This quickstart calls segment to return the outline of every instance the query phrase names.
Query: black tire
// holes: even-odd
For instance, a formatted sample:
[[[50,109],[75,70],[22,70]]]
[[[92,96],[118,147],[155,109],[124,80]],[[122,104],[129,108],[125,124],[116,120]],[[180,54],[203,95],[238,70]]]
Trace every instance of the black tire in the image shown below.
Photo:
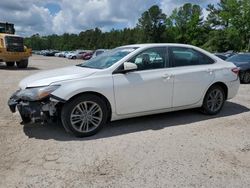
[[[242,83],[248,84],[246,83],[250,83],[250,71],[247,71],[243,73],[242,80],[241,79]]]
[[[225,92],[222,87],[218,85],[213,85],[215,86],[211,86],[208,90],[203,101],[203,104],[201,110],[204,113],[210,115],[214,115],[218,114],[221,110],[224,104],[226,99],[225,98]],[[214,98],[212,97],[216,92],[218,93],[217,97],[214,96]],[[216,99],[217,101],[219,103],[216,103]]]
[[[6,62],[6,66],[9,67],[13,67],[15,64],[15,62]]]
[[[87,94],[83,94],[74,98],[66,103],[63,107],[61,113],[61,117],[62,123],[66,130],[70,130],[76,137],[84,137],[91,136],[95,134],[102,129],[106,122],[107,122],[108,114],[108,109],[107,109],[105,101],[104,101],[99,97],[95,95]],[[101,117],[97,117],[99,118],[99,122],[98,126],[93,126],[95,125],[90,122],[93,120],[89,120],[87,116],[86,111],[84,112],[80,112],[77,107],[78,106],[83,103],[88,105],[84,107],[88,108],[89,107],[89,103],[92,104],[90,103],[96,104],[99,111],[95,114],[93,114],[93,116],[101,114]],[[81,121],[79,117],[78,118],[79,124],[75,123],[75,126],[72,122],[72,116],[81,116]],[[92,124],[92,130],[88,131],[87,127],[89,128]],[[85,121],[87,125],[84,124],[84,126],[81,124]],[[89,110],[90,112],[92,107],[92,105]],[[75,115],[75,113],[77,113],[80,115]],[[82,131],[77,130],[81,129]],[[85,110],[83,109],[81,108],[81,110]],[[82,130],[83,129],[87,129],[86,130]],[[85,115],[82,114],[85,113]]]
[[[76,56],[73,56],[72,59],[76,59]]]
[[[27,68],[28,66],[28,59],[23,59],[25,60],[22,60],[18,62],[16,62],[17,67],[20,68]]]
[[[20,113],[20,114],[22,121],[23,124],[26,124],[31,122],[31,118],[30,117]]]

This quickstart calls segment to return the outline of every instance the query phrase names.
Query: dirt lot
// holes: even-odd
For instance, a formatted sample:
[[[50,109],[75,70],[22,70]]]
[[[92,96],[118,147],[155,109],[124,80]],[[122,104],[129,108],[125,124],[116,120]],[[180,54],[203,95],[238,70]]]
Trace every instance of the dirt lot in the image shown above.
[[[80,62],[51,57],[33,56],[30,60],[30,67],[26,70],[20,70],[13,68],[7,68],[0,63],[0,86],[1,90],[0,103],[0,187],[124,187],[228,187],[250,187],[250,85],[241,85],[240,90],[236,98],[226,103],[224,109],[219,115],[211,117],[203,115],[195,110],[191,110],[131,119],[114,122],[107,126],[99,133],[93,137],[80,139],[66,134],[61,125],[54,124],[44,125],[20,125],[20,119],[18,114],[11,114],[7,105],[7,100],[16,89],[19,81],[26,76],[42,70],[72,65]]]

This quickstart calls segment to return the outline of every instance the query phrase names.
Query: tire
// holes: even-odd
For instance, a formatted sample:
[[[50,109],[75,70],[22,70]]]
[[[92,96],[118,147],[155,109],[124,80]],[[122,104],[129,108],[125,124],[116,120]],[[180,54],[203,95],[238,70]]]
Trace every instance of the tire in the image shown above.
[[[22,123],[26,124],[31,122],[31,118],[30,117],[20,113],[21,119],[22,119]]]
[[[73,56],[72,59],[76,59],[76,56]]]
[[[246,71],[246,73],[245,71],[242,77],[242,81],[241,79],[242,83],[248,84],[246,83],[250,83],[250,71]]]
[[[25,60],[22,60],[18,62],[16,62],[17,67],[20,68],[27,68],[28,64],[28,59],[23,59]]]
[[[67,131],[68,128],[76,137],[84,137],[91,136],[95,134],[102,129],[105,124],[107,120],[108,114],[108,109],[107,109],[105,101],[104,101],[99,97],[95,95],[85,94],[76,97],[71,100],[64,105],[61,112],[61,118],[63,125]]]
[[[6,66],[9,67],[13,67],[15,64],[15,62],[6,62]]]
[[[225,92],[222,87],[218,85],[213,85],[215,86],[210,87],[207,92],[203,101],[203,104],[201,109],[203,113],[210,115],[214,115],[218,114],[221,110],[225,102]]]

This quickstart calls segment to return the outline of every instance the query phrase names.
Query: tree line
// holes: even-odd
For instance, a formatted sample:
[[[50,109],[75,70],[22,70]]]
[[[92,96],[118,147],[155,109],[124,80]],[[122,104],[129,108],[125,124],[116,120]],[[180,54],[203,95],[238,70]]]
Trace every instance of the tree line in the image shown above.
[[[195,4],[187,3],[180,7],[173,10],[172,15],[167,15],[160,9],[158,5],[154,5],[144,12],[138,20],[136,27],[132,28],[125,28],[121,30],[112,29],[110,32],[104,32],[97,28],[83,31],[78,34],[73,34],[65,33],[62,35],[57,35],[41,36],[38,34],[25,38],[25,45],[32,48],[33,50],[52,49],[62,50],[91,49],[106,48],[108,49],[127,44],[144,43],[181,43],[190,44],[201,47],[209,51],[216,52],[222,52],[230,50],[239,51],[250,51],[250,0],[221,0],[217,5],[209,4],[206,9],[208,14],[204,19],[201,6]]]

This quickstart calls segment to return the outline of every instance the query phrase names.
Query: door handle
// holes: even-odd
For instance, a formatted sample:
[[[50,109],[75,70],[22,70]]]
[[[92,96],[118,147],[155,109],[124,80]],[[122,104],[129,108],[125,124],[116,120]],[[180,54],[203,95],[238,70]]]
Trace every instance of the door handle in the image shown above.
[[[211,69],[207,69],[207,71],[209,74],[213,74],[213,70]]]
[[[164,79],[169,79],[167,80],[171,79],[172,75],[170,74],[165,74],[161,77]]]

